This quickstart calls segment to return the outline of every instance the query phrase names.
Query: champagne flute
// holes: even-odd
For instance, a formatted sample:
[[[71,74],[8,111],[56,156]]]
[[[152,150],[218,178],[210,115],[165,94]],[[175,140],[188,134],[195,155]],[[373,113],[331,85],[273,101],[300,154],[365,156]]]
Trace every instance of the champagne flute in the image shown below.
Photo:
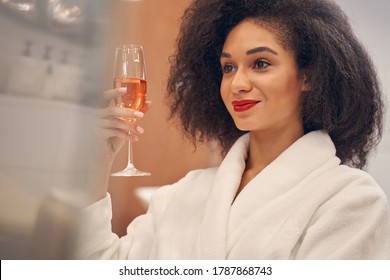
[[[137,111],[142,111],[146,100],[146,72],[142,45],[130,44],[132,45],[124,45],[116,47],[114,66],[114,88],[124,87],[127,88],[127,92],[123,95],[116,98],[116,105],[120,107],[124,107],[133,109]],[[149,176],[151,173],[138,170],[134,165],[132,154],[132,146],[131,141],[128,141],[128,162],[126,168],[120,171],[111,174],[111,176]],[[131,123],[135,123],[136,119],[131,118],[125,120]]]

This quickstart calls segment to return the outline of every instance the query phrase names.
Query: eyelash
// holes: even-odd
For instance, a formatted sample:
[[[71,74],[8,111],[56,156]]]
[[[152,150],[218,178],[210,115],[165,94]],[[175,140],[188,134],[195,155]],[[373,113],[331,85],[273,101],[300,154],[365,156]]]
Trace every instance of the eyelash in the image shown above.
[[[260,71],[264,70],[271,65],[267,60],[263,59],[257,59],[253,64],[252,69],[254,69]],[[230,63],[226,63],[228,64],[222,65],[222,71],[224,74],[228,74],[232,72],[233,72],[234,65]],[[262,64],[262,66],[259,66],[259,64]],[[229,68],[230,68],[230,70],[226,69]]]
[[[225,74],[231,73],[233,70],[231,69],[235,67],[231,64],[229,63],[228,63],[222,66],[222,72]],[[231,68],[230,69],[228,72],[227,68]]]
[[[257,59],[254,63],[254,64],[253,68],[256,69],[262,70],[268,68],[266,67],[270,66],[270,64],[267,60],[263,59]],[[263,67],[257,67],[259,63],[263,64]]]

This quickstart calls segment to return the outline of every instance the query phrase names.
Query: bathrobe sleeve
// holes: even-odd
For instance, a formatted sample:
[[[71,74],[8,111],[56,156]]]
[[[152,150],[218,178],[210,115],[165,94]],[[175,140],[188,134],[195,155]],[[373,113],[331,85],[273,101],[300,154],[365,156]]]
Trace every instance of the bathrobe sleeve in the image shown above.
[[[76,258],[81,259],[147,259],[149,255],[158,221],[160,221],[171,195],[170,186],[161,187],[156,193],[151,200],[147,213],[138,217],[131,222],[127,229],[127,234],[120,238],[112,232],[111,225],[112,214],[111,199],[109,194],[103,199],[82,210],[80,232],[78,240],[78,245],[76,249]]]
[[[390,259],[390,221],[388,205],[386,196],[382,191],[370,177],[366,176],[355,181],[335,195],[334,197],[320,206],[313,216],[310,224],[306,230],[297,246],[296,259]]]

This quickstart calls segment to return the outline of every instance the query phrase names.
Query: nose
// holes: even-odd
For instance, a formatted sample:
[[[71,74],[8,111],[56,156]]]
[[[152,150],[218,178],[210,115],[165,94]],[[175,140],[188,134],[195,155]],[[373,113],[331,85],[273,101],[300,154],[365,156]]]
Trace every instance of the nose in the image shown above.
[[[240,94],[248,92],[252,89],[252,85],[248,77],[248,74],[242,69],[238,69],[233,78],[231,82],[231,89],[234,94]]]

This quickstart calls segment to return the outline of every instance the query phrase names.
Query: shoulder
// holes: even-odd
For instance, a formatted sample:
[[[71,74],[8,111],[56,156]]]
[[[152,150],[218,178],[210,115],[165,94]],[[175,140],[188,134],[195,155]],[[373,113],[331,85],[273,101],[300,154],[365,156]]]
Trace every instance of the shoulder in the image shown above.
[[[378,197],[378,199],[382,199],[387,201],[386,195],[382,189],[377,183],[373,177],[368,173],[362,170],[346,166],[347,165],[341,165],[338,167],[339,171],[339,175],[340,179],[346,180],[346,187],[342,190],[340,194],[354,194],[359,197],[359,196],[366,197]]]
[[[213,181],[216,175],[218,168],[219,167],[210,167],[212,168],[200,169],[191,171],[181,180],[184,181],[188,181],[198,183],[198,182]]]
[[[199,169],[190,171],[182,178],[180,180],[173,184],[165,186],[162,188],[165,192],[168,189],[175,190],[180,189],[184,189],[197,187],[198,188],[203,188],[211,185],[208,183],[211,183],[214,179],[218,169],[219,168],[215,167],[213,168]]]
[[[370,175],[363,171],[342,165],[340,165],[330,173],[328,179],[323,181],[321,188],[333,188],[334,192],[321,203],[313,214],[302,239],[297,258],[316,259],[389,259],[390,245],[390,215],[388,201],[384,192]]]
[[[217,172],[217,168],[208,168],[204,169],[193,170],[187,173],[185,176],[175,183],[168,185],[163,186],[158,189],[155,193],[152,198],[152,205],[154,201],[155,201],[161,204],[161,202],[166,202],[163,204],[168,204],[174,197],[178,197],[182,200],[189,197],[192,198],[195,196],[202,196],[207,193],[208,193]]]
[[[318,209],[322,212],[330,209],[342,211],[349,211],[367,213],[371,212],[373,215],[375,213],[387,216],[389,215],[389,206],[387,197],[382,188],[377,183],[371,175],[364,171],[344,165],[341,165],[334,169],[328,181],[338,186],[337,191]]]

